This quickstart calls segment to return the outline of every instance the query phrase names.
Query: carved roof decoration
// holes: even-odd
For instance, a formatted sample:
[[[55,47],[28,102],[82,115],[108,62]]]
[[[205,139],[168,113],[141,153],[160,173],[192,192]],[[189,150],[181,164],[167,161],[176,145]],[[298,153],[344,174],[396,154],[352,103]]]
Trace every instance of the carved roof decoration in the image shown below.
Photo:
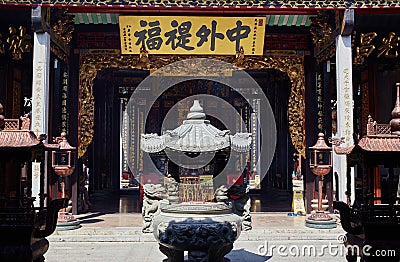
[[[64,0],[53,0],[49,1],[39,0],[4,0],[2,4],[11,5],[21,5],[34,6],[38,5],[47,6],[56,6],[82,8],[89,8],[96,7],[100,9],[109,8],[113,8],[120,9],[125,6],[128,9],[164,7],[198,7],[221,8],[228,9],[233,8],[237,9],[250,7],[255,8],[267,8],[272,9],[280,7],[285,8],[307,9],[312,8],[316,9],[329,8],[335,9],[344,8],[373,8],[394,7],[398,7],[397,1],[353,0],[318,1],[277,0],[275,1],[267,0],[256,0],[252,1],[246,0],[215,0],[211,1],[207,0],[156,0],[158,1],[151,0],[147,1],[135,0],[93,0],[89,1],[85,0],[79,0],[68,2]]]
[[[0,104],[0,149],[15,148],[29,148],[37,146],[42,143],[40,138],[39,140],[33,132],[28,130],[19,130],[19,119],[5,119],[3,113],[4,110],[2,104]]]
[[[38,146],[43,143],[38,139],[34,133],[34,132],[27,130],[2,130],[4,131],[0,131],[0,148],[29,148]]]
[[[159,152],[167,148],[177,151],[186,152],[215,152],[230,147],[232,150],[240,152],[249,152],[252,139],[251,137],[251,133],[238,133],[232,136],[229,130],[220,130],[212,125],[211,125],[198,101],[200,100],[195,100],[187,116],[187,120],[183,121],[182,125],[173,130],[166,130],[163,135],[159,136],[156,134],[142,134],[141,138],[141,149],[146,152],[152,153]]]
[[[46,139],[47,135],[42,134],[37,137],[34,132],[29,129],[30,125],[30,121],[29,114],[26,114],[19,119],[4,119],[3,112],[3,107],[0,103],[0,149],[21,148],[31,148],[45,145],[43,146],[46,148],[51,148],[51,145],[45,144],[44,145],[42,141]],[[20,128],[19,120],[22,119],[22,124]]]
[[[395,135],[390,132],[390,124],[377,124],[370,115],[367,125],[367,135],[359,140],[359,142],[354,146],[349,147],[345,148],[336,146],[334,149],[336,154],[351,154],[356,148],[363,151],[376,152],[400,152],[400,135]]]
[[[361,149],[365,151],[384,152],[386,151],[391,152],[400,152],[400,136],[395,136],[397,137],[369,137],[363,138],[359,141],[358,145]]]
[[[335,153],[341,155],[346,154],[346,155],[351,153],[353,150],[355,146],[354,145],[349,147],[345,147],[335,146],[334,149]]]

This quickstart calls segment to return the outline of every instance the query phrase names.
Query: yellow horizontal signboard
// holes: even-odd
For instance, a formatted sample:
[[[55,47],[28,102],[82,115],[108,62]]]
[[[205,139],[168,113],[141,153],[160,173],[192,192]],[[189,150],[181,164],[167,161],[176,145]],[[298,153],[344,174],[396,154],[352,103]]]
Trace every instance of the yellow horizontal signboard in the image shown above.
[[[201,54],[234,55],[242,46],[246,55],[262,55],[263,51],[266,17],[210,17],[188,16],[151,16],[147,17],[141,16],[119,16],[119,20],[121,44],[121,54],[139,54],[141,48],[143,45],[150,54],[190,54],[194,55]]]

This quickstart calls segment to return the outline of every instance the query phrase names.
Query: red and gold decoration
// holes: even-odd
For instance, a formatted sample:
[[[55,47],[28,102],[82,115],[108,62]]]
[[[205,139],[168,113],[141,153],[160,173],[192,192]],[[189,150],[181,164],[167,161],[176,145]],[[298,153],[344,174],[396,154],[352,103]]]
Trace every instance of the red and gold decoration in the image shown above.
[[[400,47],[399,46],[400,36],[400,32],[376,32],[373,31],[369,32],[354,32],[353,37],[354,37],[353,44],[355,52],[354,57],[354,64],[360,65],[365,63],[366,59],[397,59],[399,56]]]

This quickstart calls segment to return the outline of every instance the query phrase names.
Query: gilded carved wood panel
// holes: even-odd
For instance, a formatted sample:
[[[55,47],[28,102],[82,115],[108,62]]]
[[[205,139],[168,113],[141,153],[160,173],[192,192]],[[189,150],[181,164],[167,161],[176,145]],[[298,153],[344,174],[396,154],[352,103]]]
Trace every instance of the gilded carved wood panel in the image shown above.
[[[149,56],[145,50],[142,50],[141,55],[137,56],[103,55],[81,55],[79,99],[79,128],[78,132],[79,140],[78,156],[82,157],[85,153],[93,138],[94,134],[94,102],[93,90],[94,80],[100,70],[108,68],[125,69],[141,69],[154,71],[164,66],[180,60],[195,58],[201,58],[197,56]],[[243,53],[239,53],[235,56],[216,56],[208,57],[230,63],[241,69],[275,69],[283,72],[287,74],[292,84],[289,100],[288,117],[289,115],[289,131],[292,142],[299,154],[305,156],[305,130],[304,126],[305,112],[304,96],[305,84],[303,57],[285,56],[268,57],[266,56],[244,56]]]

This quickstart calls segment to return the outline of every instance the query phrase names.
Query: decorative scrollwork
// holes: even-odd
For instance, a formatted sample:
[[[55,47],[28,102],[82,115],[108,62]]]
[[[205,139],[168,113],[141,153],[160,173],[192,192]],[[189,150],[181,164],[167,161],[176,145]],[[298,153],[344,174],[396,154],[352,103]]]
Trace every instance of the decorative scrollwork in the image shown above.
[[[329,40],[332,32],[332,28],[329,26],[328,21],[328,17],[327,13],[319,12],[318,16],[314,17],[310,17],[311,22],[310,31],[310,32],[312,36],[312,40],[315,45],[320,47],[327,41],[325,40]]]
[[[52,28],[54,32],[60,40],[62,40],[65,44],[69,44],[72,38],[73,33],[75,28],[74,27],[74,16],[67,13],[69,11],[66,9],[61,9],[61,11],[57,14],[56,15],[57,18],[55,22],[52,26]]]
[[[310,17],[311,24],[310,27],[310,31],[312,38],[312,42],[317,48],[316,52],[317,56],[318,62],[325,60],[329,58],[334,55],[335,50],[335,46],[332,41],[333,27],[331,24],[332,19],[327,11],[319,11],[318,16]]]
[[[98,55],[88,55],[82,56],[80,70],[80,93],[79,102],[80,106],[79,115],[79,143],[78,156],[81,157],[85,154],[87,148],[92,141],[94,133],[93,129],[94,123],[94,108],[93,85],[94,80],[100,70],[108,68],[118,68],[125,69],[129,68],[144,69],[154,71],[164,66],[177,61],[194,58],[200,58],[200,56],[187,56],[183,55],[179,56],[157,56],[159,55],[150,56],[142,49],[140,56]],[[235,56],[212,56],[207,58],[217,59],[229,63],[233,64],[243,69],[275,69],[287,74],[291,82],[292,86],[290,94],[288,114],[289,116],[289,130],[292,143],[299,154],[305,156],[305,135],[304,122],[305,114],[304,95],[305,85],[303,57],[287,56],[266,57],[262,56],[247,56],[243,57],[239,54]],[[208,72],[205,64],[202,68],[204,74],[215,73],[211,66]],[[193,70],[199,69],[199,65],[194,65]]]
[[[62,49],[55,45],[51,45],[50,50],[58,59],[64,62],[68,61],[67,60],[67,55]]]
[[[159,223],[157,232],[160,243],[172,246],[178,245],[181,246],[194,246],[206,249],[213,246],[229,243],[233,243],[238,237],[238,229],[236,224],[228,222],[220,223],[207,223],[202,221],[200,222],[193,222],[189,223],[185,222],[169,223],[168,225]]]
[[[345,143],[345,138],[343,137],[329,137],[328,140],[328,142],[332,144],[332,145],[339,146],[344,143]]]

